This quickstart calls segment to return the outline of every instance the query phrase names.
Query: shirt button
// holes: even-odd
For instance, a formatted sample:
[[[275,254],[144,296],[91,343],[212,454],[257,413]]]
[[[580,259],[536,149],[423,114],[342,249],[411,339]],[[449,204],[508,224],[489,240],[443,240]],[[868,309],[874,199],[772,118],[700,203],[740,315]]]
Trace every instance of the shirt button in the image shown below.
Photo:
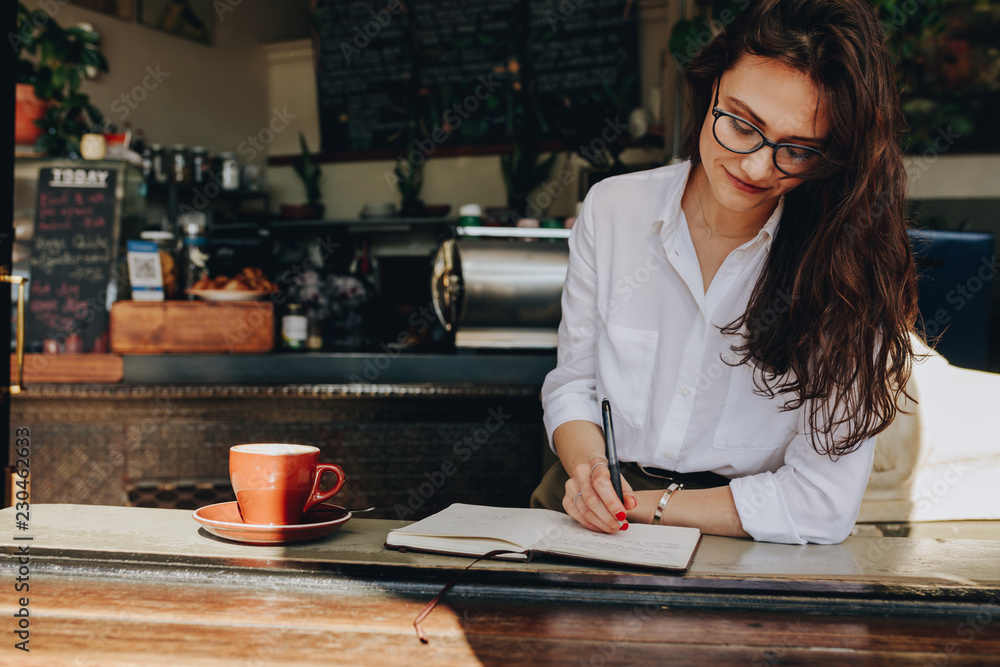
[[[692,393],[692,389],[688,386],[683,386],[681,390],[682,395],[685,397],[689,397]]]
[[[737,250],[734,254],[735,259],[738,261],[742,261],[744,258],[745,252],[742,250]]]
[[[671,450],[665,450],[662,454],[665,458],[672,459],[674,456],[674,452]]]

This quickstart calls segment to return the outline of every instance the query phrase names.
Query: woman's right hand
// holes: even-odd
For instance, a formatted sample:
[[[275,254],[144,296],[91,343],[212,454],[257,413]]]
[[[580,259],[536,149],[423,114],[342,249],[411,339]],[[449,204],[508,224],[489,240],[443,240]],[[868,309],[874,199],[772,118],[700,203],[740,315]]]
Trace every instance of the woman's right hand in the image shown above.
[[[614,533],[628,528],[626,512],[636,507],[637,501],[631,488],[625,478],[621,478],[624,502],[620,501],[612,485],[607,458],[595,456],[585,463],[579,463],[571,468],[565,487],[566,491],[563,500],[563,507],[570,516],[587,528],[599,532]]]

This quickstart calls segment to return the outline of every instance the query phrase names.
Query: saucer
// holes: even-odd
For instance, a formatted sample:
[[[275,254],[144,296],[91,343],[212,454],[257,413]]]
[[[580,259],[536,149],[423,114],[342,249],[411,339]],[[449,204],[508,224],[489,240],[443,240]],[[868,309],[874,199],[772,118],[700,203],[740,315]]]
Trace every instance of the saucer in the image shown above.
[[[337,530],[351,518],[352,514],[344,509],[335,505],[321,504],[313,507],[304,514],[302,523],[293,525],[279,525],[249,524],[242,521],[236,501],[229,501],[200,508],[193,513],[193,518],[212,534],[226,539],[248,544],[281,544],[314,539],[328,535]]]
[[[189,289],[184,292],[206,301],[233,302],[237,302],[261,300],[268,296],[271,292],[267,290],[236,290],[214,289]]]

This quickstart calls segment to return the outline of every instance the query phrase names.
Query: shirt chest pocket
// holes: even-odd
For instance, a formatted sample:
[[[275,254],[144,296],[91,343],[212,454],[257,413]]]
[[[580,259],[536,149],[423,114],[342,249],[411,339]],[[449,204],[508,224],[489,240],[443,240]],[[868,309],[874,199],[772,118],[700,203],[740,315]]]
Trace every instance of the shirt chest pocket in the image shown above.
[[[599,398],[608,398],[612,405],[615,420],[639,428],[645,425],[648,415],[651,389],[659,332],[626,327],[610,323],[603,323],[597,346],[596,373],[597,388],[600,393]]]
[[[733,366],[728,392],[716,433],[715,448],[732,449],[773,450],[786,446],[796,434],[800,416],[800,410],[782,411],[782,407],[789,397],[779,394],[773,398],[755,393],[752,368],[745,365]]]

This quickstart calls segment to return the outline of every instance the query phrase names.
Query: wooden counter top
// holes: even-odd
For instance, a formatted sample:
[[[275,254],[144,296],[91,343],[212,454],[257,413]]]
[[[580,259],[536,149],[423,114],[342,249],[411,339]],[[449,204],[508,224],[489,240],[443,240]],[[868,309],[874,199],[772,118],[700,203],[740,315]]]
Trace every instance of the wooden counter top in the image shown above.
[[[724,581],[726,590],[759,590],[769,583],[786,591],[814,589],[820,581],[829,589],[863,592],[889,586],[911,591],[1000,592],[1000,541],[991,541],[850,537],[839,545],[784,545],[705,535],[689,569],[683,577],[628,568],[618,569],[583,562],[538,560],[528,564],[485,560],[475,570],[559,576],[567,580],[589,581],[598,579],[624,581],[635,587],[691,588],[694,582],[709,586],[713,581]],[[452,570],[468,565],[468,558],[395,551],[383,547],[387,532],[407,522],[354,518],[326,538],[277,546],[246,545],[212,536],[195,522],[190,511],[128,507],[55,504],[44,504],[31,507],[30,544],[34,556],[79,560],[140,561],[152,564],[181,564],[243,568],[320,569],[330,566],[416,567],[432,570]],[[12,526],[0,540],[4,553],[25,542],[13,540],[14,509],[0,510],[0,526]]]
[[[959,665],[988,664],[1000,654],[1000,543],[892,538],[850,538],[841,545],[800,547],[705,536],[688,574],[677,576],[554,560],[528,563],[482,562],[470,570],[424,623],[431,643],[419,644],[411,622],[423,606],[469,559],[384,550],[385,533],[400,522],[356,518],[325,539],[283,546],[254,547],[224,541],[205,534],[187,511],[72,505],[32,505],[29,530],[16,531],[14,509],[0,510],[0,576],[10,583],[18,575],[18,547],[30,549],[30,657],[52,665],[414,664],[443,665],[490,664],[830,664]],[[22,654],[9,633],[0,648],[0,664],[14,664]],[[8,594],[0,597],[0,615],[9,619],[18,609],[18,600],[8,585]]]

